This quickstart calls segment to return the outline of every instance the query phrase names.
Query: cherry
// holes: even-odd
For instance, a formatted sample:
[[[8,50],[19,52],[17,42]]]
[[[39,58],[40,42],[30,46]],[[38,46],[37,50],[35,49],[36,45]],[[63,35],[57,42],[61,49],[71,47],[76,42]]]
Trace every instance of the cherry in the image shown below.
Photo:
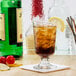
[[[7,56],[6,61],[7,64],[14,64],[15,63],[15,59],[14,56],[10,55],[11,56]]]
[[[6,58],[2,56],[0,58],[0,63],[6,64]]]

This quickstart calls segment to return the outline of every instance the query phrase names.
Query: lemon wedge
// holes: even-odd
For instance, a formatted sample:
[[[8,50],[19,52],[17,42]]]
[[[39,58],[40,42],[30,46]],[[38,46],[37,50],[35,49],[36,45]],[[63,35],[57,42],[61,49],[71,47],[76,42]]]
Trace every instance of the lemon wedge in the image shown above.
[[[10,67],[17,67],[22,66],[22,64],[18,64],[16,63],[14,64],[6,64]]]
[[[0,63],[0,71],[5,71],[10,70],[10,66],[9,68],[7,65]]]
[[[60,18],[56,17],[52,17],[48,20],[53,24],[56,25],[58,29],[60,29],[61,32],[64,32],[65,28],[65,26],[64,21]]]

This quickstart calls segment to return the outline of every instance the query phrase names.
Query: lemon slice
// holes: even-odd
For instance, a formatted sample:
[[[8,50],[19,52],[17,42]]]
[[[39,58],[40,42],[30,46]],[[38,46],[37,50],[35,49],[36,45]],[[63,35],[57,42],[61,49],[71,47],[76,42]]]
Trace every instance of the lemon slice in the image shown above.
[[[7,65],[0,63],[0,71],[6,71],[10,69]]]
[[[49,20],[51,23],[57,26],[57,28],[61,30],[61,32],[64,32],[65,28],[65,26],[64,22],[61,18],[55,17],[51,17]]]
[[[16,63],[14,64],[6,64],[10,67],[17,67],[22,66],[22,64],[18,64]]]

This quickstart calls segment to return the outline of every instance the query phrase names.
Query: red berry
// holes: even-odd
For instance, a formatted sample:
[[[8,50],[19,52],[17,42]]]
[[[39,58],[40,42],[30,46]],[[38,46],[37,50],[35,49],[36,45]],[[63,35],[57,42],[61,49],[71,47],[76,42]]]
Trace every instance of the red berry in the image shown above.
[[[0,63],[6,64],[6,58],[2,56],[0,58]]]
[[[7,56],[6,61],[7,64],[14,64],[15,63],[15,59],[14,56]]]

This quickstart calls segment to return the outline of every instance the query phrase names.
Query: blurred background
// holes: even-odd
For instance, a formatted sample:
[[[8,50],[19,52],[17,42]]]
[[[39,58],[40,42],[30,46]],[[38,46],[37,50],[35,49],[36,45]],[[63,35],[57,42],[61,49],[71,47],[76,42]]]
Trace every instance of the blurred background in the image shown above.
[[[23,14],[23,33],[24,47],[24,53],[26,54],[27,53],[26,44],[25,34],[28,29],[31,24],[32,26],[31,21],[31,17],[32,5],[31,4],[32,0],[22,0]],[[65,10],[66,9],[69,9],[66,11],[70,14],[68,15],[74,17],[76,16],[76,0],[61,0],[66,2],[64,3],[66,6]],[[68,52],[67,48],[68,46],[68,44],[65,44],[63,42],[67,43],[68,43],[66,39],[66,37],[63,41],[62,43],[64,44],[64,46],[63,48],[66,49],[66,50],[62,52],[62,50],[58,50],[56,53],[56,54],[61,55],[68,55],[73,54],[71,55],[75,54],[76,54],[76,53],[72,53],[72,50]],[[45,10],[45,14],[47,14],[46,17],[48,17],[49,8],[51,11],[51,9],[54,5],[54,0],[43,0],[46,7],[44,8]],[[59,1],[60,0],[58,0],[58,1]],[[61,8],[61,5],[60,6]]]

